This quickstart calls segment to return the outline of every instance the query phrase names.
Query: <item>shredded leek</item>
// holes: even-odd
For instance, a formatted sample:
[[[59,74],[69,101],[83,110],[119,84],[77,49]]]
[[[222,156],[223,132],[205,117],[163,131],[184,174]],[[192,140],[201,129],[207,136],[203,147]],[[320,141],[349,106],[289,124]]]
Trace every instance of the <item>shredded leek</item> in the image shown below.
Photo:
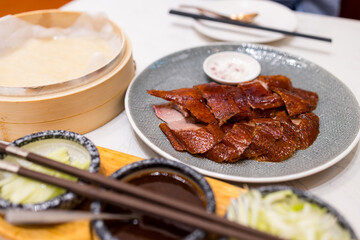
[[[240,195],[237,199],[232,199],[227,212],[227,218],[231,220],[286,239],[299,240],[344,240],[351,239],[350,233],[339,224],[336,217],[331,214],[324,208],[300,198],[290,190],[284,190],[268,194],[264,196],[257,190],[254,189]]]

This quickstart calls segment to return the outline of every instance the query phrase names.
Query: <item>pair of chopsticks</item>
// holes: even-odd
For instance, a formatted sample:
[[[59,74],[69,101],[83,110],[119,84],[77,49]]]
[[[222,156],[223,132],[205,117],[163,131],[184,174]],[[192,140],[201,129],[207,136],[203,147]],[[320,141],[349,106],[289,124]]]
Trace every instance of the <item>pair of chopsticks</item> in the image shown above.
[[[296,32],[292,32],[274,28],[266,27],[240,21],[222,18],[217,18],[204,15],[191,13],[182,11],[174,10],[170,10],[169,13],[171,14],[178,15],[195,19],[199,19],[229,24],[244,27],[256,29],[273,32],[281,33],[285,35],[301,37],[317,40],[328,42],[332,42],[332,39],[330,38],[323,37],[305,34]]]
[[[120,181],[73,167],[47,158],[37,154],[0,141],[0,153],[4,153],[26,159],[32,162],[63,172],[77,177],[86,182],[94,183],[116,191],[107,190],[87,184],[67,180],[36,172],[20,166],[4,161],[0,161],[0,169],[9,172],[64,188],[75,193],[91,199],[95,199],[117,206],[125,207],[131,210],[152,216],[168,219],[223,236],[233,237],[239,239],[250,240],[265,239],[274,240],[279,238],[239,224],[229,221],[214,214],[208,213],[204,210],[196,208],[182,202],[159,195]]]

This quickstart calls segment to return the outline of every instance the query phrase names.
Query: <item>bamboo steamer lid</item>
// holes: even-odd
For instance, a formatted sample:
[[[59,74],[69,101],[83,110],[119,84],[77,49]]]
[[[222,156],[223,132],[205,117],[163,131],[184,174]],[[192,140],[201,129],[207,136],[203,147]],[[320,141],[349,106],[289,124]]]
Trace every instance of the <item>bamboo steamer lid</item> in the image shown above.
[[[35,89],[29,89],[29,95],[16,96],[0,95],[0,139],[7,141],[11,141],[24,135],[44,130],[59,129],[69,130],[83,134],[98,128],[118,115],[125,108],[123,103],[126,90],[135,73],[135,65],[132,56],[132,50],[130,42],[127,37],[118,26],[111,22],[113,24],[115,31],[123,40],[123,49],[120,56],[116,57],[109,66],[99,72],[95,71],[91,77],[91,81],[84,81],[80,84],[75,84],[62,90],[50,92],[47,94],[36,94],[37,91],[42,92],[43,88]],[[72,12],[56,10],[43,10],[14,15],[23,20],[46,27],[60,27],[64,28],[69,26],[82,14],[79,12]]]

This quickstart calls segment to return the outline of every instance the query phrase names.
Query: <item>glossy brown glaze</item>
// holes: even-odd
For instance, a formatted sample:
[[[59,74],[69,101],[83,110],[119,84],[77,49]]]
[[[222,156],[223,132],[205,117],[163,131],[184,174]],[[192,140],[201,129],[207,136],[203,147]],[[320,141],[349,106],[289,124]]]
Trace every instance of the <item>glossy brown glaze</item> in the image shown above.
[[[190,110],[192,121],[188,121],[189,117],[174,109],[173,110],[174,116],[164,119],[157,113],[158,117],[167,123],[160,123],[160,127],[176,151],[186,151],[192,154],[198,154],[219,163],[230,163],[245,159],[253,159],[258,161],[281,162],[291,157],[296,150],[308,148],[316,139],[319,133],[319,119],[312,111],[316,108],[319,97],[317,93],[293,87],[290,79],[282,75],[273,75],[269,76],[260,76],[256,79],[241,83],[236,86],[221,85],[216,83],[208,83],[194,86],[191,91],[187,88],[165,91],[152,90],[147,92],[155,96],[159,96],[167,100],[172,101],[181,95],[182,100],[192,99],[186,103],[201,102],[202,109],[206,109],[205,113],[212,112],[218,123],[206,124],[207,122],[199,118]],[[176,103],[186,109],[188,107],[182,101]],[[166,119],[176,119],[176,123],[186,123],[188,124],[175,124]],[[153,108],[158,109],[162,105],[158,105]],[[166,98],[161,95],[166,93]],[[200,94],[194,94],[197,90]],[[187,122],[196,123],[191,125]],[[199,121],[203,125],[198,125]]]
[[[206,202],[205,198],[198,186],[186,177],[169,171],[147,171],[136,175],[132,175],[122,180],[155,193],[167,196],[171,199],[175,199],[183,202],[187,202],[193,206],[201,208],[205,208]],[[173,222],[146,216],[142,216],[140,219],[126,222],[122,221],[105,221],[106,226],[112,235],[119,239],[134,240],[148,240],[152,239],[171,240],[182,239],[195,229]],[[105,211],[113,213],[126,212],[126,210],[108,205],[105,207]]]

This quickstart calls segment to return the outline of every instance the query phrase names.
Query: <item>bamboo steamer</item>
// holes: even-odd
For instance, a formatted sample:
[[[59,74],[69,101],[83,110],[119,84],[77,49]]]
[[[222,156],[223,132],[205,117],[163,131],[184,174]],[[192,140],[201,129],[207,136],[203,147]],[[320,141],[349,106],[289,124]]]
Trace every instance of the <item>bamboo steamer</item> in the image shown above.
[[[43,88],[35,89],[26,89],[27,93],[20,96],[0,95],[0,139],[7,141],[11,141],[24,135],[44,130],[59,129],[69,130],[83,134],[93,130],[101,126],[119,114],[124,108],[123,102],[126,89],[135,74],[135,65],[132,56],[132,50],[129,39],[117,25],[111,22],[113,25],[116,33],[122,38],[123,48],[120,55],[113,60],[110,64],[100,71],[93,72],[90,77],[91,81],[86,79],[79,84],[76,82],[69,87],[58,90],[56,86],[47,86],[46,88],[52,90],[54,87],[56,91],[51,91],[45,94],[37,94],[37,92],[43,92]],[[82,13],[56,10],[42,10],[15,15],[23,20],[46,27],[58,27],[65,28],[71,25]]]

